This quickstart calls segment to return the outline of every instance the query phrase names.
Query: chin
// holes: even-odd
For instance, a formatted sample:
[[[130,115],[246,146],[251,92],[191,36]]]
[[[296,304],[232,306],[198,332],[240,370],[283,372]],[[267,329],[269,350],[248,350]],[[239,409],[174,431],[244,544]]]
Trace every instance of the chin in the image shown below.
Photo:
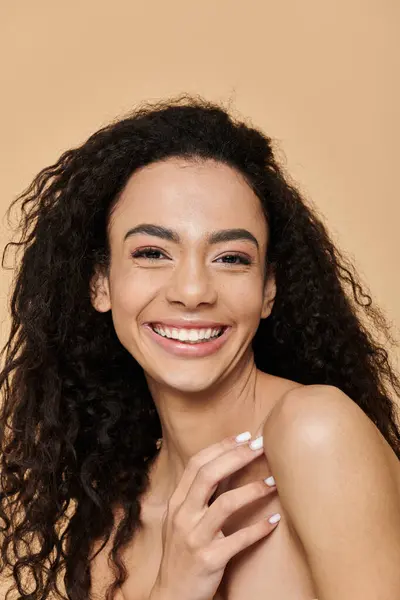
[[[169,373],[163,374],[159,372],[157,373],[149,374],[150,378],[154,380],[158,385],[167,387],[180,392],[188,394],[201,393],[207,390],[216,382],[218,375],[215,377],[210,376],[209,368],[207,374],[203,374],[200,372],[194,373],[189,369],[185,370],[185,364],[181,368]]]

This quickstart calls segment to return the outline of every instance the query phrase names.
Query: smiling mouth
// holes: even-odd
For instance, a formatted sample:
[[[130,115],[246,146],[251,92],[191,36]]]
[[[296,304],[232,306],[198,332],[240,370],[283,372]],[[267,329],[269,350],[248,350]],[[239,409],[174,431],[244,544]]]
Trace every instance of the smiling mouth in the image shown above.
[[[215,340],[220,337],[221,337],[228,327],[229,326],[223,326],[218,333],[209,337],[201,339],[194,340],[186,339],[183,340],[176,337],[169,336],[162,332],[162,330],[158,329],[157,326],[150,323],[149,325],[154,332],[161,337],[166,339],[184,344],[192,345],[203,344]]]

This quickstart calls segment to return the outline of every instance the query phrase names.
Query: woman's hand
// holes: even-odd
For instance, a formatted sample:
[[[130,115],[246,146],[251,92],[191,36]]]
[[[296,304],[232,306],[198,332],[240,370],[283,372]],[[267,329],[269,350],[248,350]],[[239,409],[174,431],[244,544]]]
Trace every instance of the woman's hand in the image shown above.
[[[235,437],[229,437],[200,451],[190,459],[179,483],[169,501],[162,528],[163,554],[157,578],[150,597],[162,600],[210,600],[215,594],[220,583],[227,563],[236,554],[267,535],[276,527],[276,523],[270,524],[267,517],[226,537],[220,529],[228,517],[242,507],[276,490],[275,486],[270,487],[262,480],[253,482],[221,494],[209,507],[208,502],[221,481],[262,454],[264,449],[252,450],[247,443],[237,443]]]

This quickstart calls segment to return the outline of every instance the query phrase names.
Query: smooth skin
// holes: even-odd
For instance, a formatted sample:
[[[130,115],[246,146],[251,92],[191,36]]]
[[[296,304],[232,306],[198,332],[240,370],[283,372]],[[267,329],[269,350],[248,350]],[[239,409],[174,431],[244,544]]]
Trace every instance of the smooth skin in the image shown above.
[[[304,546],[320,600],[392,600],[400,595],[400,464],[394,452],[376,427],[355,402],[335,386],[311,385],[289,392],[267,421],[263,430],[265,452],[274,475],[281,502]]]

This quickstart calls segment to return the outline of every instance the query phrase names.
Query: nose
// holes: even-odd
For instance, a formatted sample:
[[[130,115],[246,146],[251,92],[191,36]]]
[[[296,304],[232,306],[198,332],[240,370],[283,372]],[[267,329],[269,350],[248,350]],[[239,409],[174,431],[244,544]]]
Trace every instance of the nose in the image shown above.
[[[211,304],[215,303],[217,296],[217,292],[215,284],[215,275],[209,272],[208,268],[202,261],[197,258],[192,258],[188,257],[179,264],[174,270],[167,287],[167,300],[172,303],[181,303],[188,309],[196,309],[201,303]]]

